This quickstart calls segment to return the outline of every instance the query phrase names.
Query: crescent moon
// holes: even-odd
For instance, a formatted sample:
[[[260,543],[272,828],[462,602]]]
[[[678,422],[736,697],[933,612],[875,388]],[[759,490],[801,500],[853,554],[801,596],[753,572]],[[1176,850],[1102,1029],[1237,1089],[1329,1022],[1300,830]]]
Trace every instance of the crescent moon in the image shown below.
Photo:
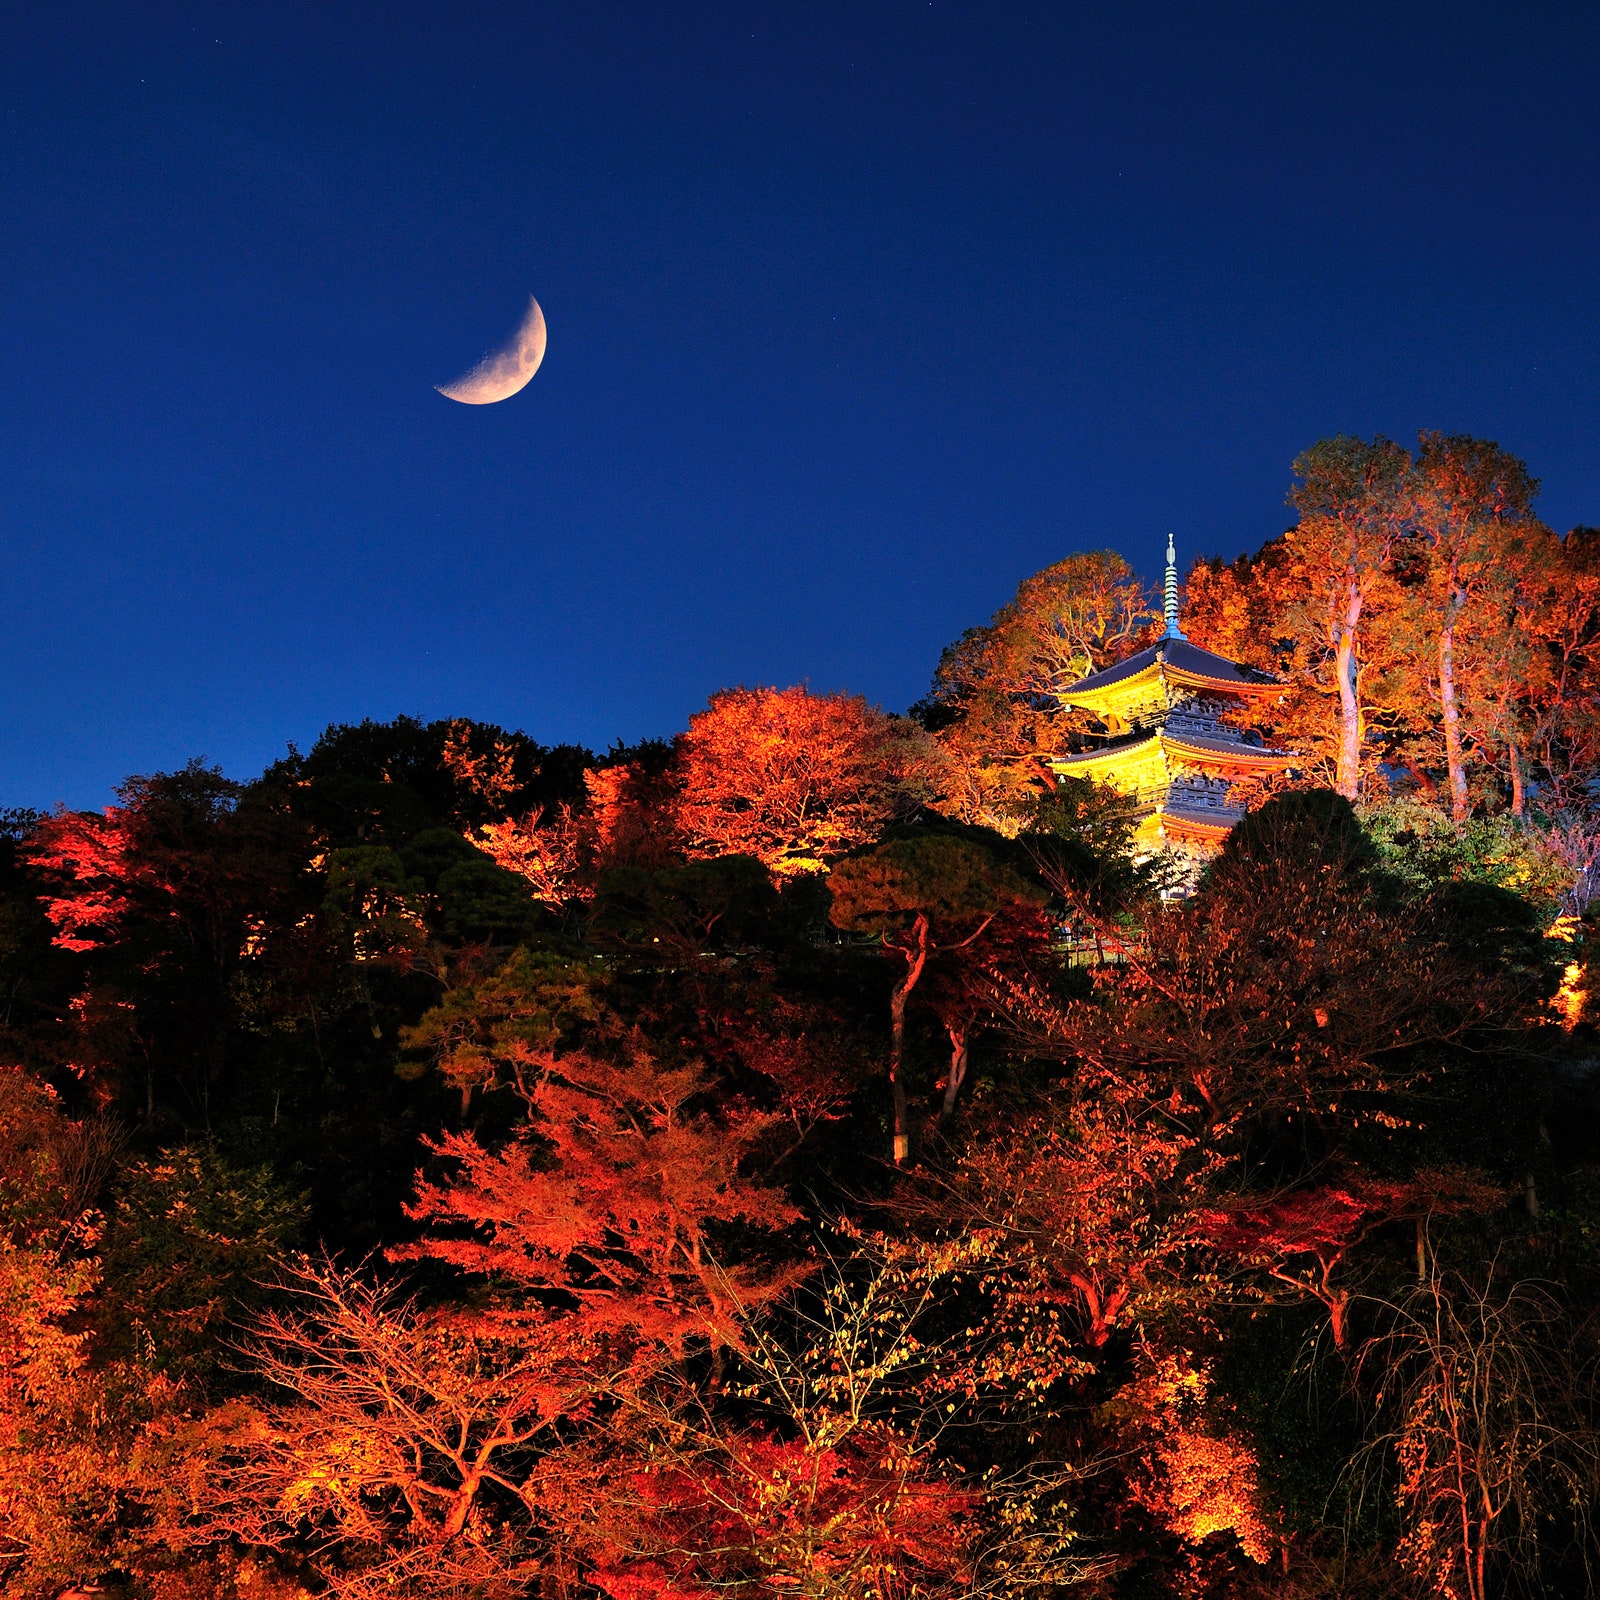
[[[532,378],[542,362],[547,342],[546,324],[538,301],[530,296],[527,311],[518,326],[502,347],[489,353],[476,365],[450,384],[436,386],[438,393],[464,404],[481,405],[495,403],[518,393]]]

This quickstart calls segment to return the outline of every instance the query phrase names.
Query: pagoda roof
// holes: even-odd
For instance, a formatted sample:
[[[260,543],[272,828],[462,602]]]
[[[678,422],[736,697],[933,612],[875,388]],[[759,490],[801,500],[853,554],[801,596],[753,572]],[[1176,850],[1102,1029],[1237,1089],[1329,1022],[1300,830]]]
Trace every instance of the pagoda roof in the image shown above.
[[[1164,757],[1174,757],[1203,766],[1230,766],[1264,772],[1285,770],[1295,758],[1289,753],[1237,741],[1206,738],[1202,736],[1173,734],[1158,729],[1145,735],[1124,739],[1089,751],[1053,757],[1048,763],[1054,770],[1079,769],[1100,765],[1115,765],[1158,751]]]
[[[1091,708],[1107,691],[1131,689],[1143,681],[1162,678],[1188,688],[1209,689],[1250,697],[1261,696],[1283,687],[1282,683],[1270,674],[1230,660],[1177,637],[1164,637],[1153,645],[1112,666],[1082,678],[1058,694],[1061,703]]]

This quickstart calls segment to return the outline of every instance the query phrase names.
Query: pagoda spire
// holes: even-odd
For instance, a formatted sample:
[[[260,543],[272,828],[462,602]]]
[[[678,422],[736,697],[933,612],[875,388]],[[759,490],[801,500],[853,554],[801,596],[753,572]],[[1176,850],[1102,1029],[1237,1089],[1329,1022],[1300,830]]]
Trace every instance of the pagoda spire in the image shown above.
[[[1178,625],[1178,584],[1175,547],[1170,533],[1167,546],[1164,592],[1165,637],[1172,639],[1182,639],[1187,638]]]

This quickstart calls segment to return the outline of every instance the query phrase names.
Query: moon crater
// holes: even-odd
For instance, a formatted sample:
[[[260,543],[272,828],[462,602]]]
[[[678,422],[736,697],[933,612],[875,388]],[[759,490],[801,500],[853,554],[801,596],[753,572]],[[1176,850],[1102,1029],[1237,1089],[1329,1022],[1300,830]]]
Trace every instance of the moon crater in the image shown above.
[[[460,377],[448,384],[436,386],[438,393],[464,404],[480,405],[498,402],[518,393],[532,378],[542,362],[547,340],[545,320],[537,300],[530,296],[527,309],[517,328],[499,349],[492,351]]]

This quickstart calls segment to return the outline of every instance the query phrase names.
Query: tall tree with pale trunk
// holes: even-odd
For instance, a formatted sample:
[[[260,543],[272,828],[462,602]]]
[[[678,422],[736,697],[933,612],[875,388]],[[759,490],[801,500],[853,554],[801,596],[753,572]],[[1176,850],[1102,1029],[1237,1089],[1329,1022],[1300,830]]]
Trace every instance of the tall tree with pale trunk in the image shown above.
[[[1300,515],[1299,525],[1288,535],[1301,598],[1298,609],[1332,660],[1338,703],[1336,790],[1353,801],[1359,797],[1364,726],[1360,691],[1362,626],[1376,592],[1390,581],[1390,564],[1405,529],[1405,489],[1412,458],[1402,447],[1379,435],[1369,443],[1341,434],[1318,442],[1294,461],[1297,481],[1288,498]]]
[[[1457,682],[1465,727],[1485,760],[1502,766],[1510,788],[1512,815],[1525,816],[1528,802],[1528,759],[1538,737],[1541,711],[1551,704],[1551,678],[1560,669],[1559,640],[1567,630],[1569,597],[1562,594],[1561,544],[1548,528],[1530,518],[1492,564],[1477,603],[1463,621],[1455,643]]]
[[[1495,584],[1507,562],[1517,560],[1536,526],[1531,507],[1539,486],[1522,461],[1491,441],[1424,431],[1412,479],[1412,508],[1416,535],[1429,553],[1428,578],[1415,592],[1425,607],[1436,649],[1437,682],[1453,816],[1459,823],[1469,816],[1470,803],[1457,646],[1461,632],[1484,593]]]

